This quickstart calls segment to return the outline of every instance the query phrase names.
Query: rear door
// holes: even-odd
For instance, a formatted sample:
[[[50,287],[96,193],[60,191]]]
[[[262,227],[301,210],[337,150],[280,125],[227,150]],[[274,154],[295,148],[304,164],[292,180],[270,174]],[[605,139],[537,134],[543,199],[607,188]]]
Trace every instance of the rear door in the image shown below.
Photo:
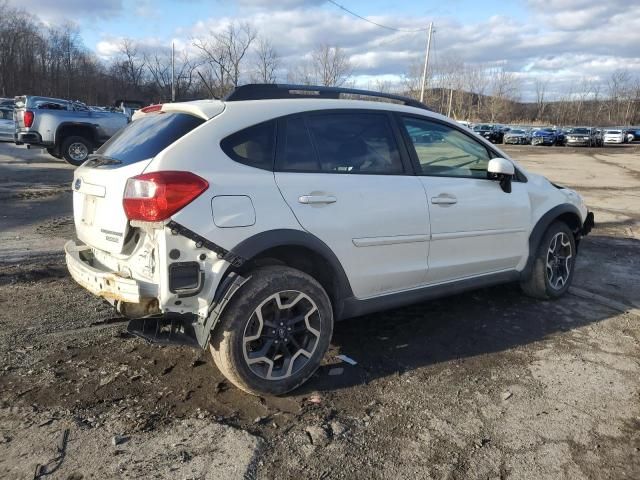
[[[419,177],[426,191],[431,218],[431,241],[429,259],[428,283],[437,283],[514,269],[527,252],[527,233],[531,216],[529,196],[525,184],[514,180],[511,193],[505,193],[497,182],[487,178],[487,166],[492,153],[479,141],[465,132],[448,124],[420,117],[401,116],[400,121],[404,129],[407,140],[413,148],[412,155],[419,170]]]
[[[159,113],[146,116],[130,124],[115,135],[81,166],[75,171],[73,184],[75,225],[78,239],[91,246],[112,253],[121,253],[128,233],[128,221],[124,211],[122,202],[125,185],[129,178],[141,174],[156,155],[180,138],[203,123],[203,119],[184,113]]]
[[[410,170],[406,155],[398,148],[398,131],[387,112],[345,110],[313,113],[288,117],[280,120],[275,178],[282,195],[303,228],[324,241],[334,252],[344,267],[356,297],[363,298],[423,285],[426,276],[429,232],[429,217],[424,190],[419,179]]]

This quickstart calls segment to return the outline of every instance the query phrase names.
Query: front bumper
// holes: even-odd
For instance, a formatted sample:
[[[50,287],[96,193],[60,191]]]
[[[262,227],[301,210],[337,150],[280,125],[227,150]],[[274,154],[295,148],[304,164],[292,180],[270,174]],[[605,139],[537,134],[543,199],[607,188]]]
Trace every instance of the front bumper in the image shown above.
[[[534,137],[531,142],[533,146],[538,145],[545,145],[550,146],[554,145],[556,139],[539,137]]]
[[[506,144],[523,145],[528,144],[528,141],[526,137],[505,137],[504,142]]]
[[[578,140],[572,139],[567,139],[565,143],[567,145],[583,146],[587,146],[591,144],[590,140],[584,140],[582,139]]]
[[[141,283],[131,278],[126,278],[117,272],[109,271],[100,267],[94,259],[93,254],[89,246],[70,240],[64,246],[67,267],[73,279],[79,284],[94,294],[114,303],[118,301],[137,304],[141,302],[143,295]]]

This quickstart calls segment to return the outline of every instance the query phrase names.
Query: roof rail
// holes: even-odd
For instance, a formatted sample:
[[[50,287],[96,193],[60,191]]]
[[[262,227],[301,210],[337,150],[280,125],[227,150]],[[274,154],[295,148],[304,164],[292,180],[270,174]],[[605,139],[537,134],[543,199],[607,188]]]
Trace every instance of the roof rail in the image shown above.
[[[352,95],[388,99],[403,103],[405,105],[422,109],[430,110],[426,105],[416,100],[403,96],[372,91],[349,88],[320,86],[287,84],[249,84],[237,87],[222,100],[227,101],[261,100],[272,99],[311,98],[334,99],[340,99],[340,95]]]

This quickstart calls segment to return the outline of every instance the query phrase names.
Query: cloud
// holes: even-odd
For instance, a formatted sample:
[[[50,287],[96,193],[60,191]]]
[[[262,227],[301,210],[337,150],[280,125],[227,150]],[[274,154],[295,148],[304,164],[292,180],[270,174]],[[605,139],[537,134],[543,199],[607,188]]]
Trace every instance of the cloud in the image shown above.
[[[404,29],[414,29],[431,21],[435,23],[431,63],[436,67],[455,60],[476,64],[499,65],[517,74],[527,89],[536,77],[549,79],[555,92],[560,92],[585,78],[604,82],[616,70],[625,68],[640,78],[640,2],[625,0],[521,0],[522,12],[516,16],[498,15],[463,21],[454,12],[466,6],[458,0],[449,0],[450,7],[412,16],[396,14],[390,6],[388,14],[367,17],[375,22]],[[399,81],[412,64],[419,65],[424,60],[425,33],[400,32],[383,29],[352,16],[323,0],[217,0],[225,14],[200,19],[192,24],[185,24],[164,38],[138,38],[142,51],[167,48],[174,39],[178,49],[187,48],[195,54],[192,44],[195,38],[205,38],[212,32],[221,32],[232,22],[249,22],[261,36],[269,39],[281,57],[283,66],[292,68],[308,59],[313,49],[321,44],[340,46],[349,55],[354,67],[354,78],[357,84]],[[45,3],[41,0],[23,0],[18,4],[45,16],[56,14],[63,18],[115,16],[123,12],[122,0],[59,0]],[[102,37],[95,49],[102,58],[108,58],[117,53],[120,38]],[[140,14],[149,13],[154,1],[144,0],[137,4]],[[198,0],[180,0],[185,8],[199,9]],[[355,10],[366,14],[366,2]],[[522,96],[528,100],[532,94],[531,89]],[[9,0],[15,6],[19,0]],[[153,21],[162,22],[161,16]]]
[[[547,0],[524,0],[529,14],[517,19],[501,15],[478,21],[464,23],[451,16],[435,17],[436,31],[433,42],[432,61],[434,65],[446,63],[452,59],[477,64],[500,66],[517,74],[525,86],[531,87],[535,78],[546,77],[556,85],[552,90],[558,92],[583,79],[597,79],[603,82],[616,70],[626,68],[640,76],[640,4],[632,4],[619,0],[609,0],[606,4],[597,0],[556,0],[551,7]],[[355,82],[360,85],[401,78],[412,63],[418,64],[424,60],[425,34],[400,32],[385,30],[335,9],[315,5],[323,2],[307,2],[307,9],[287,8],[290,4],[298,6],[300,2],[279,2],[278,9],[268,11],[258,8],[269,3],[261,0],[240,0],[243,4],[253,8],[234,18],[212,18],[200,21],[190,29],[191,35],[200,38],[212,31],[219,31],[234,20],[246,21],[252,24],[262,36],[269,38],[287,66],[303,61],[318,44],[325,43],[341,47],[349,54],[354,67]],[[379,23],[408,28],[426,24],[433,19],[424,17],[407,18],[395,15],[369,17]],[[530,100],[534,92],[531,88],[522,98]]]
[[[87,0],[8,0],[8,4],[13,7],[23,9],[28,12],[36,14],[43,20],[64,21],[71,21],[78,23],[77,19],[80,17],[85,18],[105,18],[114,17],[120,14],[123,10],[123,0],[99,0],[99,1]]]

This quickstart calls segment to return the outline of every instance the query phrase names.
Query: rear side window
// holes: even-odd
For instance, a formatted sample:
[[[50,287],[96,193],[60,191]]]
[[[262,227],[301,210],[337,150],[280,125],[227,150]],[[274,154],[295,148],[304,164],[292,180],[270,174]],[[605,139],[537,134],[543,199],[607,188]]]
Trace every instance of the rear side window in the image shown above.
[[[403,174],[403,167],[392,128],[386,114],[368,113],[332,113],[330,114],[314,114],[303,117],[288,119],[283,151],[279,161],[279,169],[285,171],[293,171],[356,174]]]
[[[244,129],[229,136],[222,140],[221,145],[222,150],[232,159],[238,162],[249,166],[272,171],[275,152],[275,121],[268,121]]]
[[[182,113],[163,113],[147,115],[131,123],[111,137],[96,153],[101,155],[119,160],[124,166],[155,157],[159,153],[177,140],[205,122],[203,119]]]
[[[283,144],[281,166],[281,170],[305,172],[316,172],[321,171],[321,167],[317,157],[316,152],[311,142],[311,138],[303,118],[298,117],[286,118],[286,124],[285,133],[283,136]]]

